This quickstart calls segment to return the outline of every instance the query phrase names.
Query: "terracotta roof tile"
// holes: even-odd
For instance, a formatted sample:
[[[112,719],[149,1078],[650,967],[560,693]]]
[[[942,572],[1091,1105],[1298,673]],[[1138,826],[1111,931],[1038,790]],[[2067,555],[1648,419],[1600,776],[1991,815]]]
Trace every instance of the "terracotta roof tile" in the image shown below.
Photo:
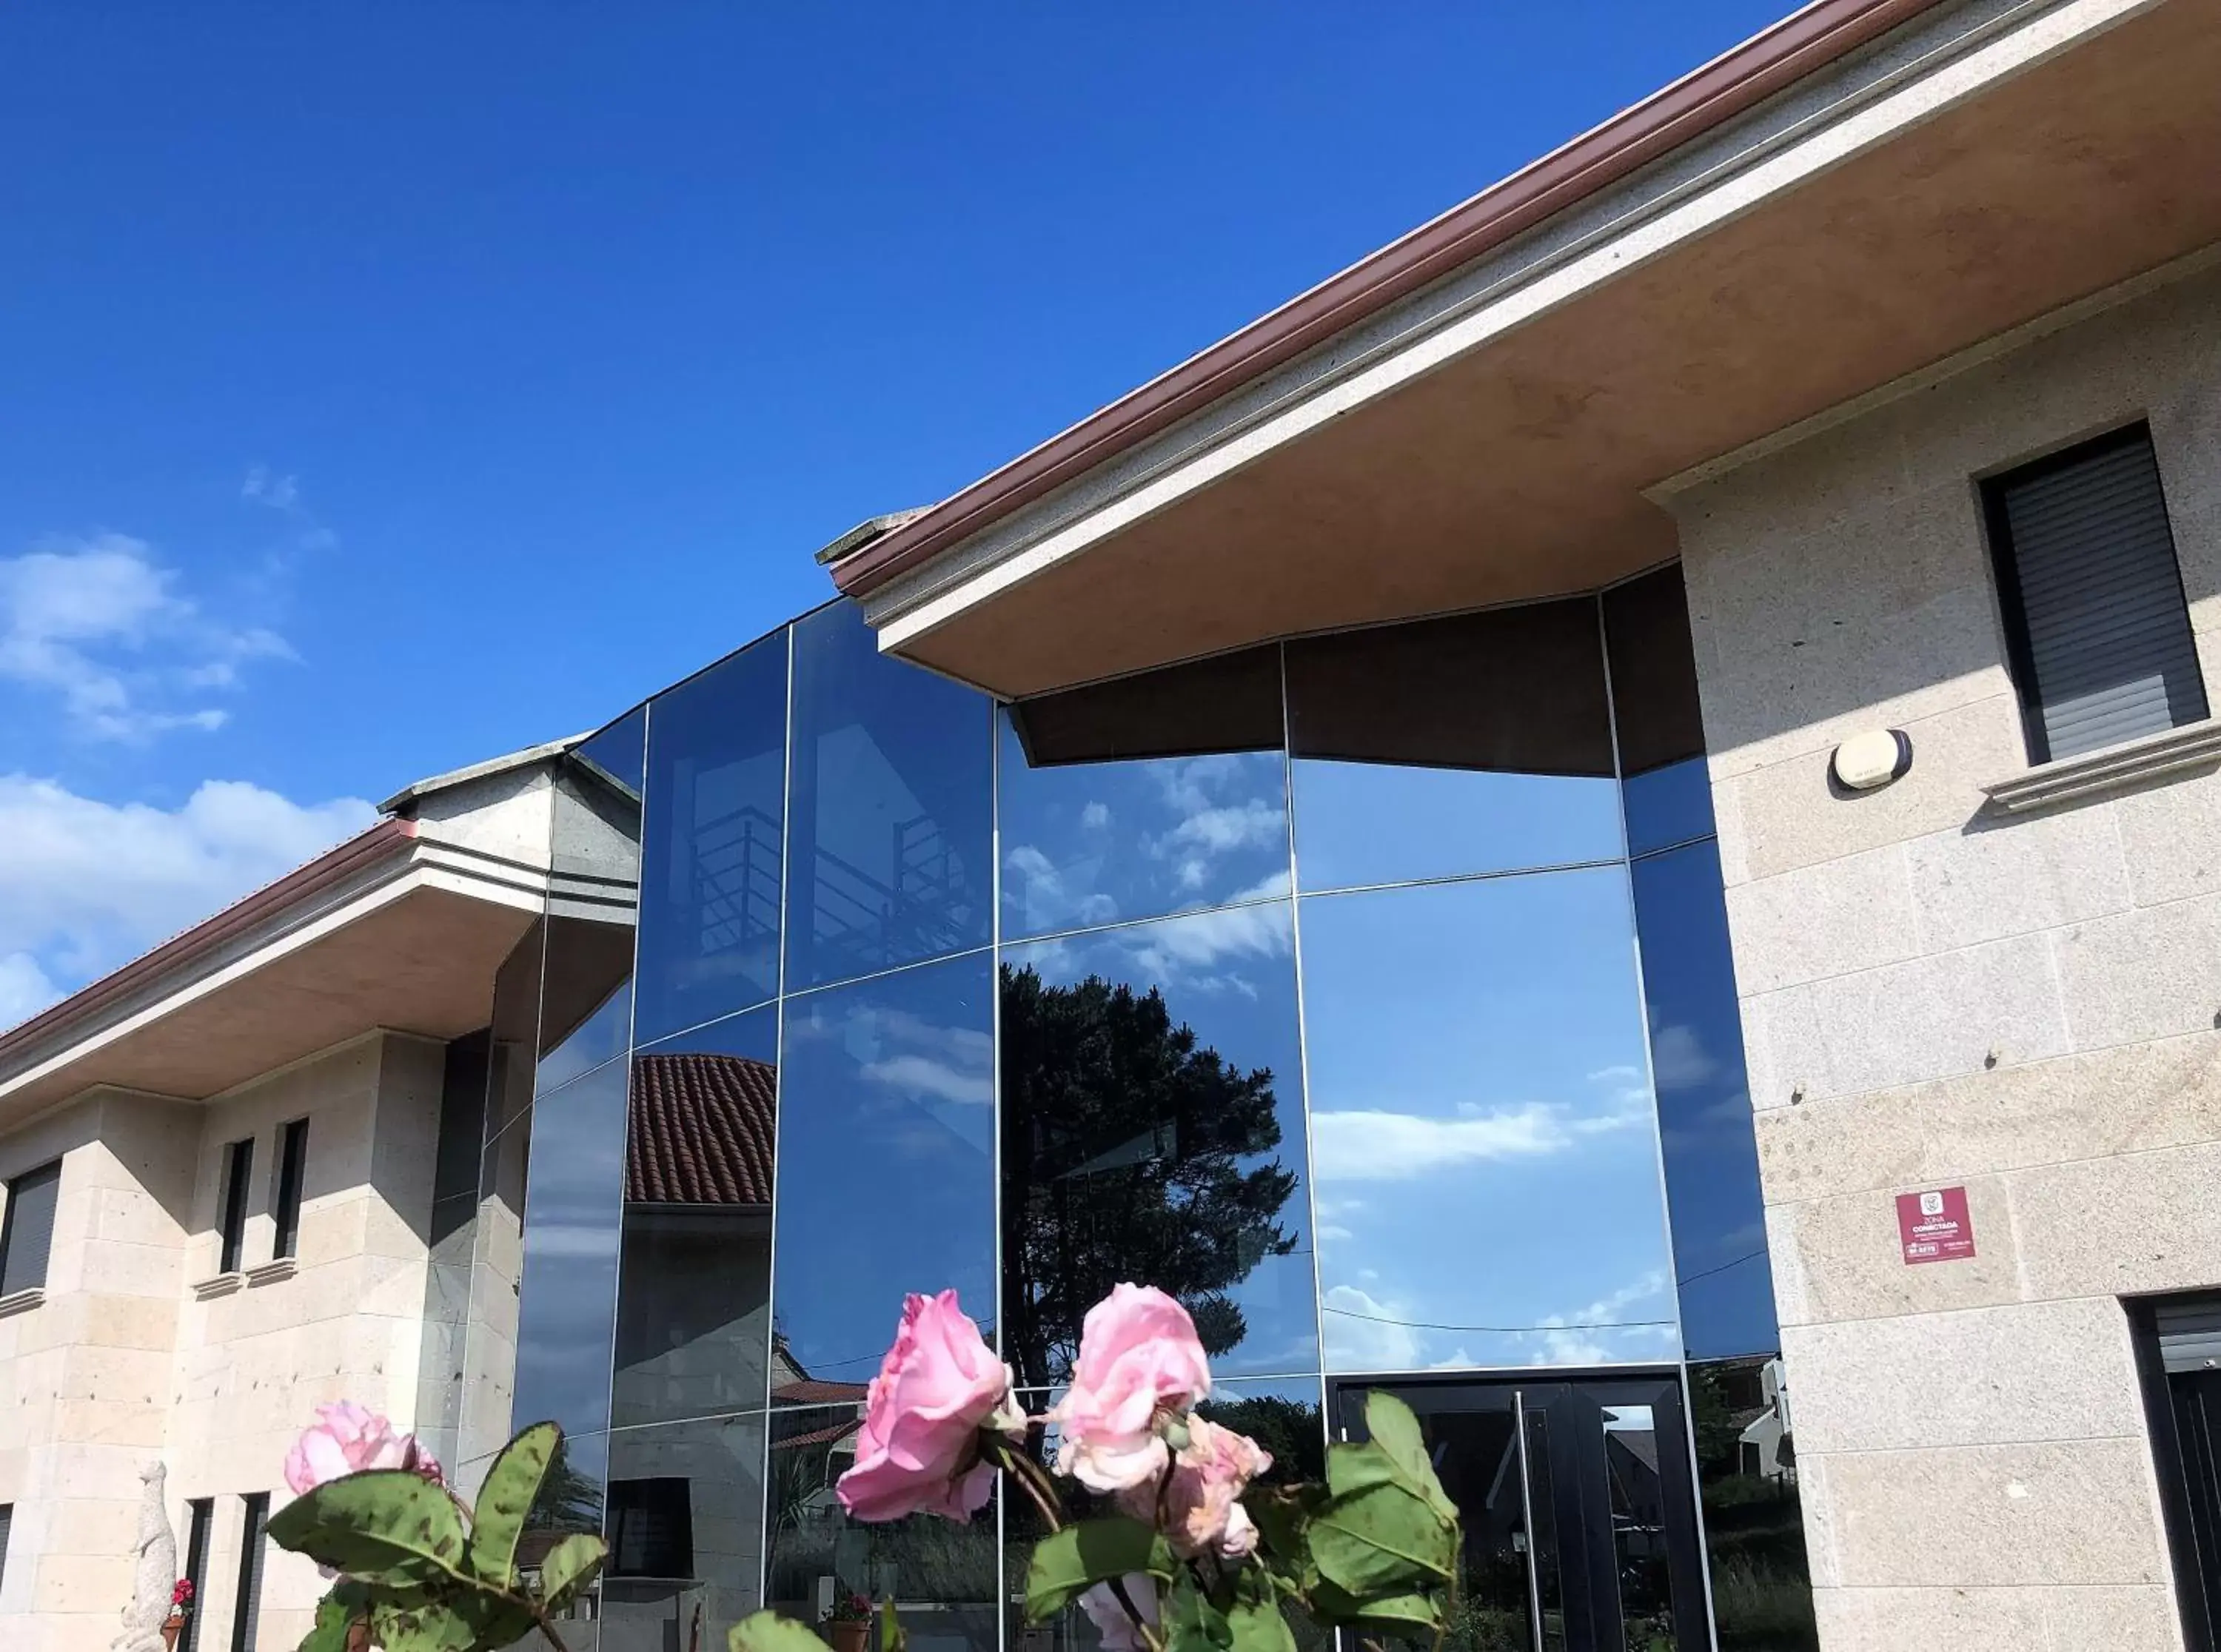
[[[768,1205],[771,1200],[776,1069],[770,1063],[735,1056],[698,1053],[639,1056],[635,1060],[631,1083],[624,1198],[628,1202],[708,1205]]]

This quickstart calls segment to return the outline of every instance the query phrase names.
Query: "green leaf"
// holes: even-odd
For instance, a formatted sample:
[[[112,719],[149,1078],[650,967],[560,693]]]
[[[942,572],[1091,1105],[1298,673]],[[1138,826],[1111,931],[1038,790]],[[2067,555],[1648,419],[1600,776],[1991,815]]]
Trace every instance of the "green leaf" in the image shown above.
[[[606,1546],[599,1537],[575,1534],[564,1537],[548,1553],[539,1567],[541,1602],[550,1611],[558,1610],[592,1582],[606,1560]]]
[[[1296,1642],[1278,1603],[1268,1588],[1261,1599],[1248,1591],[1242,1592],[1224,1618],[1229,1631],[1232,1652],[1296,1652]]]
[[[532,1628],[533,1618],[522,1605],[472,1584],[447,1594],[407,1589],[376,1591],[370,1612],[372,1636],[385,1652],[479,1652],[480,1649],[508,1646],[523,1638]]]
[[[1323,1578],[1362,1599],[1401,1593],[1452,1579],[1456,1543],[1456,1523],[1439,1517],[1423,1496],[1399,1485],[1382,1485],[1335,1499],[1310,1523],[1310,1548]]]
[[[1028,1568],[1025,1608],[1028,1623],[1043,1623],[1096,1583],[1136,1572],[1169,1580],[1179,1568],[1166,1540],[1149,1525],[1123,1516],[1082,1521],[1048,1536],[1036,1543]]]
[[[1431,1638],[1442,1624],[1442,1606],[1438,1598],[1421,1593],[1377,1596],[1361,1599],[1323,1580],[1308,1601],[1313,1613],[1322,1624],[1348,1627],[1373,1626],[1412,1638]]]
[[[1260,1532],[1258,1560],[1285,1589],[1298,1594],[1306,1593],[1317,1580],[1317,1572],[1310,1553],[1306,1533],[1311,1518],[1327,1501],[1325,1490],[1316,1486],[1275,1487],[1253,1483],[1240,1499]]]
[[[341,1579],[318,1605],[313,1627],[301,1643],[297,1652],[345,1652],[347,1630],[367,1613],[367,1596],[360,1585]]]
[[[1327,1481],[1329,1492],[1336,1497],[1349,1496],[1379,1486],[1405,1484],[1404,1474],[1384,1447],[1371,1442],[1355,1443],[1343,1442],[1331,1444],[1328,1451]]]
[[[1233,1646],[1233,1631],[1226,1616],[1198,1586],[1192,1568],[1181,1566],[1169,1592],[1160,1591],[1160,1618],[1167,1652],[1226,1652]]]
[[[476,1502],[468,1554],[470,1568],[476,1576],[507,1589],[516,1587],[515,1557],[519,1538],[562,1437],[559,1425],[545,1421],[523,1430],[504,1448],[492,1463]]]
[[[770,1611],[760,1611],[741,1621],[728,1632],[729,1652],[825,1652],[826,1643],[807,1628]]]
[[[408,1470],[366,1471],[327,1482],[291,1503],[268,1522],[268,1537],[282,1546],[362,1581],[406,1586],[468,1580],[463,1570],[467,1541],[460,1511],[448,1493]]]
[[[907,1636],[898,1621],[894,1602],[890,1599],[881,1602],[878,1640],[879,1652],[907,1652]]]
[[[1392,1465],[1401,1482],[1425,1497],[1430,1506],[1445,1519],[1456,1520],[1459,1511],[1442,1488],[1417,1419],[1404,1402],[1385,1389],[1370,1390],[1366,1401],[1366,1424],[1373,1443],[1380,1447]]]

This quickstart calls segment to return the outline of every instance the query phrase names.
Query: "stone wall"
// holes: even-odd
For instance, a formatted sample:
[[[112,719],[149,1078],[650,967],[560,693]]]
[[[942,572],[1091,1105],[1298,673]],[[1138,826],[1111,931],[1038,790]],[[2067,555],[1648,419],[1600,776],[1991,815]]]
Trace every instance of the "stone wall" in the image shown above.
[[[1976,478],[2141,417],[2150,421],[2209,692],[2221,697],[2221,275],[2192,274],[1907,393],[1674,496],[1690,596],[1811,1558],[1829,1652],[1942,1643],[1958,1649],[2174,1649],[2180,1642],[2123,1295],[2221,1284],[2221,776],[2198,772],[2024,816],[1999,817],[1979,789],[2028,769],[1980,514]],[[1909,1268],[1900,1259],[1894,1194],[1955,1182],[1968,1188],[1977,1258]],[[1878,793],[1834,795],[1826,772],[1833,745],[1855,731],[1887,726],[1911,734],[1911,771]]]

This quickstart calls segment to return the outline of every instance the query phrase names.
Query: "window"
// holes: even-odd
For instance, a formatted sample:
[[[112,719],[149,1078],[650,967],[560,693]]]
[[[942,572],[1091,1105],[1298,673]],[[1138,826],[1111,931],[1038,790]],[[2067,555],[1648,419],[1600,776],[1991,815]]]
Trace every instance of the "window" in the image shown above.
[[[12,1505],[0,1505],[0,1588],[4,1588],[5,1568],[7,1555],[12,1528]]]
[[[310,1121],[303,1118],[289,1122],[282,1127],[274,1206],[276,1230],[274,1257],[290,1257],[297,1255]]]
[[[61,1165],[56,1161],[16,1176],[7,1184],[4,1218],[0,1218],[0,1298],[45,1285],[52,1241]]]
[[[262,1573],[262,1554],[269,1502],[268,1493],[256,1493],[244,1497],[237,1595],[231,1643],[232,1652],[256,1652]]]
[[[2065,757],[2203,720],[2209,713],[2149,430],[2139,423],[1985,483],[1984,500],[2012,671],[2021,699],[2031,762]]]
[[[229,1144],[226,1150],[221,1221],[220,1273],[235,1273],[241,1267],[248,1186],[253,1167],[253,1141],[249,1138]]]
[[[2217,1632],[2221,1632],[2221,1294],[2136,1300],[2127,1305],[2135,1330],[2153,1454],[2160,1486],[2187,1644],[2191,1652],[2217,1652]]]
[[[178,1652],[197,1652],[199,1627],[205,1605],[209,1551],[214,1508],[213,1499],[198,1499],[188,1502],[188,1533],[185,1574],[192,1587],[191,1609],[188,1611],[178,1644]]]
[[[694,1562],[690,1479],[683,1476],[612,1481],[608,1487],[611,1576],[684,1580],[693,1577]]]

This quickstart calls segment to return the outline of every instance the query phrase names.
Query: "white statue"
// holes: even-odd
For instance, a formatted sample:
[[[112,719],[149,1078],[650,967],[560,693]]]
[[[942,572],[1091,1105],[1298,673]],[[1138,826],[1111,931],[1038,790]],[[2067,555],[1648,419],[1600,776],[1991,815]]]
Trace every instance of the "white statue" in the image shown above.
[[[159,1629],[171,1613],[172,1592],[178,1575],[177,1549],[165,1502],[166,1468],[159,1460],[142,1467],[140,1476],[144,1485],[136,1539],[133,1597],[123,1614],[125,1630],[111,1643],[112,1652],[163,1652],[164,1643]]]

